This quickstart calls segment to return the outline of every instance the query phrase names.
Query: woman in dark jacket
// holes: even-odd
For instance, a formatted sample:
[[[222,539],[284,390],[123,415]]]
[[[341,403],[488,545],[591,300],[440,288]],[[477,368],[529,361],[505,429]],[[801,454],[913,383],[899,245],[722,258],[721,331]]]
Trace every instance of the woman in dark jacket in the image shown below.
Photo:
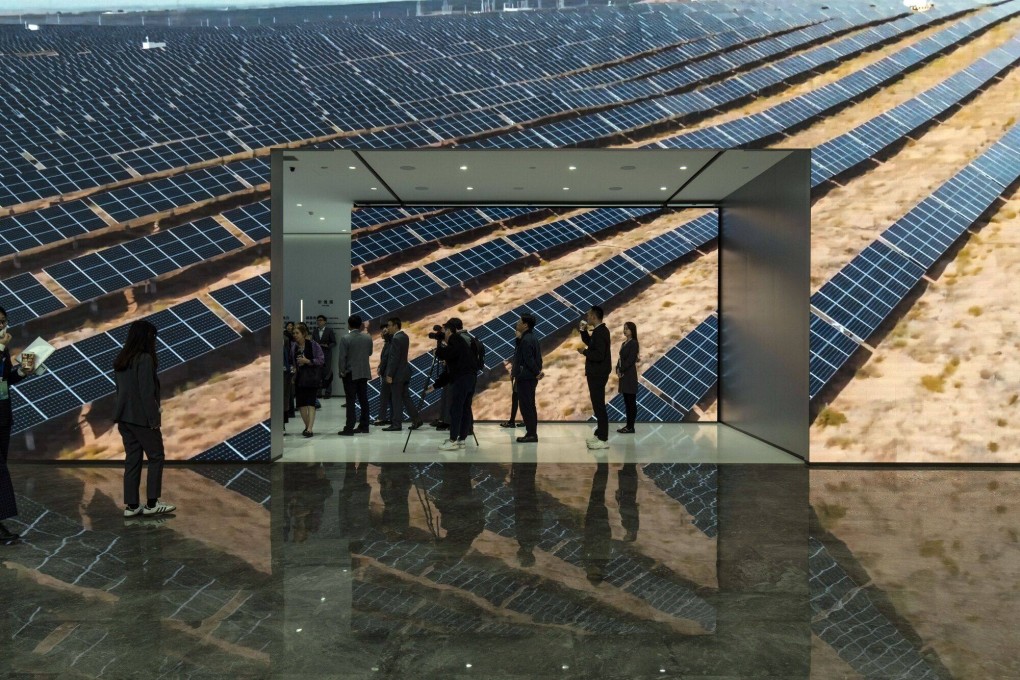
[[[114,415],[125,449],[124,500],[126,506],[123,516],[132,517],[142,513],[147,516],[174,512],[176,506],[160,501],[164,458],[164,448],[161,429],[160,383],[157,375],[158,365],[156,345],[157,329],[148,321],[138,320],[130,325],[124,347],[114,361],[114,374],[117,391],[117,400]],[[143,452],[148,461],[147,490],[147,504],[140,507],[140,488]]]
[[[317,391],[321,382],[321,371],[324,364],[324,354],[320,346],[311,338],[311,334],[306,324],[298,323],[293,332],[294,341],[291,346],[292,364],[295,368],[295,390],[297,406],[305,426],[303,437],[312,437],[316,412],[315,405]]]
[[[636,414],[636,397],[638,385],[638,379],[636,366],[638,359],[639,348],[636,325],[632,322],[625,322],[624,327],[624,342],[620,349],[616,370],[619,381],[619,392],[624,396],[627,422],[625,426],[616,430],[620,433],[629,434],[634,433],[634,429]]]
[[[8,330],[7,315],[5,310],[0,306],[0,543],[11,543],[20,537],[6,528],[1,521],[14,517],[18,514],[12,481],[7,465],[11,431],[13,423],[13,414],[10,398],[9,388],[35,372],[34,361],[26,357],[21,364],[16,366],[11,359],[9,348],[12,338]]]

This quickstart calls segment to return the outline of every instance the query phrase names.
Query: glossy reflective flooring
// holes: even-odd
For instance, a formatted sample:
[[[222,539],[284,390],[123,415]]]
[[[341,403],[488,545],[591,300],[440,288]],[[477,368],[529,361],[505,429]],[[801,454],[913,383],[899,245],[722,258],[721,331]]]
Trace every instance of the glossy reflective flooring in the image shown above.
[[[1020,678],[1015,632],[1020,628],[1020,470],[822,470],[790,465],[624,464],[591,462],[586,464],[408,463],[288,464],[258,467],[211,466],[167,469],[164,498],[180,506],[173,518],[124,520],[121,516],[119,469],[17,465],[12,468],[21,516],[6,526],[24,534],[21,542],[0,546],[0,677],[121,678],[578,678]]]

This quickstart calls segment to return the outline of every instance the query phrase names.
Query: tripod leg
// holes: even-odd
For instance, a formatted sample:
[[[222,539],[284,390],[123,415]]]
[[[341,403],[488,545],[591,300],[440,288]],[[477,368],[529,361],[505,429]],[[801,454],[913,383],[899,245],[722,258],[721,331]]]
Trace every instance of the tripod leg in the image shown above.
[[[402,450],[402,452],[406,453],[409,443],[410,438],[411,436],[412,430],[409,429],[408,432],[407,437],[405,440],[405,444]]]

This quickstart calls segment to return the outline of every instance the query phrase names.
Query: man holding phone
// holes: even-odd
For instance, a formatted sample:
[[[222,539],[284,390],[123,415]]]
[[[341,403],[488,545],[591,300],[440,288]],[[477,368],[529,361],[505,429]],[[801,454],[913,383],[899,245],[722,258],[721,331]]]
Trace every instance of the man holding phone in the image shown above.
[[[585,373],[594,414],[597,421],[597,426],[594,437],[587,439],[588,448],[592,450],[604,449],[608,448],[608,414],[605,397],[605,388],[612,370],[610,333],[603,321],[604,312],[600,306],[593,304],[580,324],[581,339],[586,347],[577,349],[585,358]]]
[[[0,307],[0,543],[7,544],[15,541],[20,537],[6,528],[2,521],[18,515],[12,480],[7,464],[11,432],[13,423],[13,414],[10,398],[10,387],[16,384],[36,371],[35,356],[31,354],[23,354],[21,364],[17,366],[12,362],[9,347],[13,339],[9,330],[6,310]]]

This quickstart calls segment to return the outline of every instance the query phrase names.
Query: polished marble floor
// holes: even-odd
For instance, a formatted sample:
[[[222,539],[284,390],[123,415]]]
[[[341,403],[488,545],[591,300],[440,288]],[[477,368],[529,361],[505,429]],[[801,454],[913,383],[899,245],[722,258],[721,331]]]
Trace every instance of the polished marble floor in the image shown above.
[[[372,426],[370,433],[343,438],[336,433],[344,427],[345,417],[341,398],[322,400],[313,428],[315,435],[309,439],[300,435],[303,425],[299,417],[290,421],[280,457],[287,462],[345,463],[350,462],[386,463],[431,460],[483,463],[588,463],[596,458],[586,447],[584,440],[592,434],[593,422],[541,422],[538,427],[539,443],[517,444],[516,437],[524,434],[524,427],[503,429],[495,422],[478,422],[474,428],[476,439],[469,438],[462,453],[440,454],[437,450],[450,434],[427,426],[409,433],[407,422],[402,432],[387,432]],[[598,459],[611,463],[681,462],[722,464],[745,463],[802,464],[801,460],[762,441],[719,423],[678,423],[638,424],[634,434],[617,434],[620,423],[610,423],[610,448],[598,452]],[[274,420],[272,427],[282,427],[282,418]]]
[[[172,518],[126,520],[120,516],[120,471],[114,467],[12,466],[21,516],[6,525],[24,534],[21,541],[0,547],[0,678],[812,678],[1018,678],[1016,630],[1020,629],[1020,471],[1013,469],[812,469],[798,465],[719,465],[707,463],[617,463],[593,460],[585,463],[402,462],[291,463],[257,467],[213,466],[168,468],[164,497],[180,506]]]

